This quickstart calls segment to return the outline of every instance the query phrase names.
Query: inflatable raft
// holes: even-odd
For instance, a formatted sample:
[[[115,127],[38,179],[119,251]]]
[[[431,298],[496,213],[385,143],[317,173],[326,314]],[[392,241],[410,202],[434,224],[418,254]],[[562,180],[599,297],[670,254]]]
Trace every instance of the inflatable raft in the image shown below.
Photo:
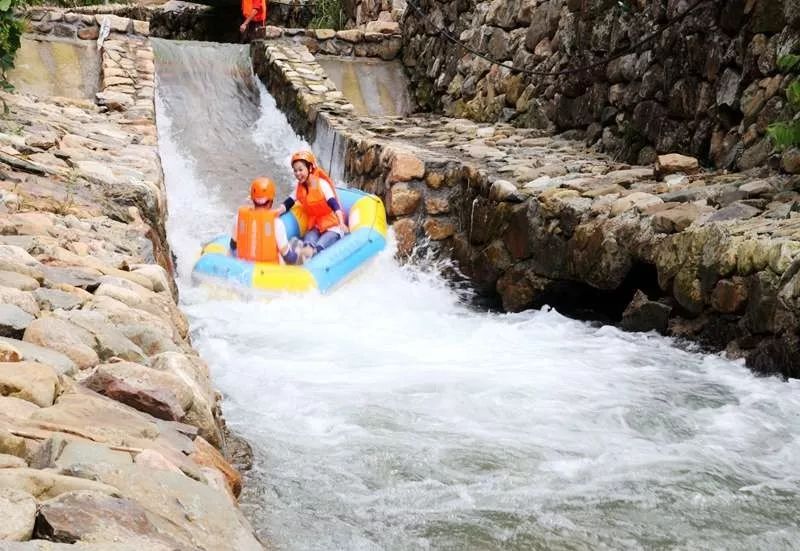
[[[238,259],[229,248],[230,235],[221,235],[204,245],[199,259],[194,266],[192,274],[196,281],[210,281],[227,283],[267,292],[305,292],[315,289],[325,293],[349,277],[385,247],[387,230],[386,214],[382,202],[377,196],[353,189],[337,187],[338,198],[346,215],[350,233],[300,266],[254,262]],[[292,210],[281,216],[289,239],[302,236],[306,230],[306,220],[297,204]]]

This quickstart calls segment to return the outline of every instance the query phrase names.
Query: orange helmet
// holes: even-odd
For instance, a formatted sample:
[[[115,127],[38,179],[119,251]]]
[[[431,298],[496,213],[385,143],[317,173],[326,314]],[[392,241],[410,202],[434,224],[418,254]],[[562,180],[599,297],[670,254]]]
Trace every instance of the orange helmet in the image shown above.
[[[274,200],[275,196],[275,184],[271,179],[264,177],[258,177],[251,182],[250,191],[250,196],[254,203],[261,204]]]
[[[316,166],[316,161],[315,157],[311,151],[303,150],[294,153],[291,158],[291,164],[293,164],[299,160],[306,162],[312,166]]]

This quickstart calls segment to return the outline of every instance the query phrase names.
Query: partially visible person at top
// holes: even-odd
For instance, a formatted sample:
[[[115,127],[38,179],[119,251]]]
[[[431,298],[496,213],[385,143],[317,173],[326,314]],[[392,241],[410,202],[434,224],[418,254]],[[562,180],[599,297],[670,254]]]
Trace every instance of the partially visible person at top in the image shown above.
[[[314,155],[309,151],[299,151],[292,155],[291,161],[292,167],[297,183],[293,192],[278,209],[279,214],[286,212],[292,208],[296,202],[300,204],[308,219],[308,230],[303,238],[304,244],[312,249],[305,252],[317,253],[329,247],[347,233],[348,229],[345,223],[345,216],[335,192],[335,187],[329,176],[317,164]]]
[[[241,5],[242,15],[245,19],[239,29],[243,39],[251,37],[261,28],[265,26],[267,15],[267,0],[242,0]]]
[[[250,197],[253,202],[253,206],[244,206],[239,209],[235,228],[230,241],[230,248],[240,259],[258,262],[280,263],[295,264],[305,259],[288,242],[285,226],[278,216],[278,212],[272,208],[275,195],[275,186],[273,181],[264,177],[258,177],[252,181],[250,188]]]

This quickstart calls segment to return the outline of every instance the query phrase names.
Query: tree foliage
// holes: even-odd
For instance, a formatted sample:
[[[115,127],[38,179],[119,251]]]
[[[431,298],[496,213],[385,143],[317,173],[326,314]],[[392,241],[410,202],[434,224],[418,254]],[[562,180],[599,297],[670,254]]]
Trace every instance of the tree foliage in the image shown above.
[[[0,87],[5,90],[11,90],[12,87],[7,78],[7,73],[14,65],[14,61],[16,53],[20,45],[21,36],[24,30],[24,25],[22,21],[15,13],[15,8],[20,5],[20,0],[0,0]]]

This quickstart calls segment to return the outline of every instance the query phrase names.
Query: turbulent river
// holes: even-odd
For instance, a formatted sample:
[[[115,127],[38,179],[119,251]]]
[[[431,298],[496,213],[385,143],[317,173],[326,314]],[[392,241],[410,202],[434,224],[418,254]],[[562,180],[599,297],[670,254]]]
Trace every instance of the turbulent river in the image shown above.
[[[225,299],[192,286],[189,273],[203,240],[230,229],[236,207],[246,200],[249,179],[263,173],[278,179],[282,196],[292,182],[287,159],[302,144],[261,83],[252,77],[247,50],[240,46],[156,41],[157,109],[161,154],[168,187],[170,241],[178,259],[182,306],[190,318],[194,344],[212,368],[230,426],[252,443],[256,456],[242,504],[260,535],[280,550],[328,550],[731,549],[797,549],[800,530],[800,382],[755,377],[740,364],[679,349],[666,339],[572,321],[549,309],[505,316],[475,311],[432,270],[398,266],[389,250],[362,276],[329,296],[281,297],[268,302]]]

